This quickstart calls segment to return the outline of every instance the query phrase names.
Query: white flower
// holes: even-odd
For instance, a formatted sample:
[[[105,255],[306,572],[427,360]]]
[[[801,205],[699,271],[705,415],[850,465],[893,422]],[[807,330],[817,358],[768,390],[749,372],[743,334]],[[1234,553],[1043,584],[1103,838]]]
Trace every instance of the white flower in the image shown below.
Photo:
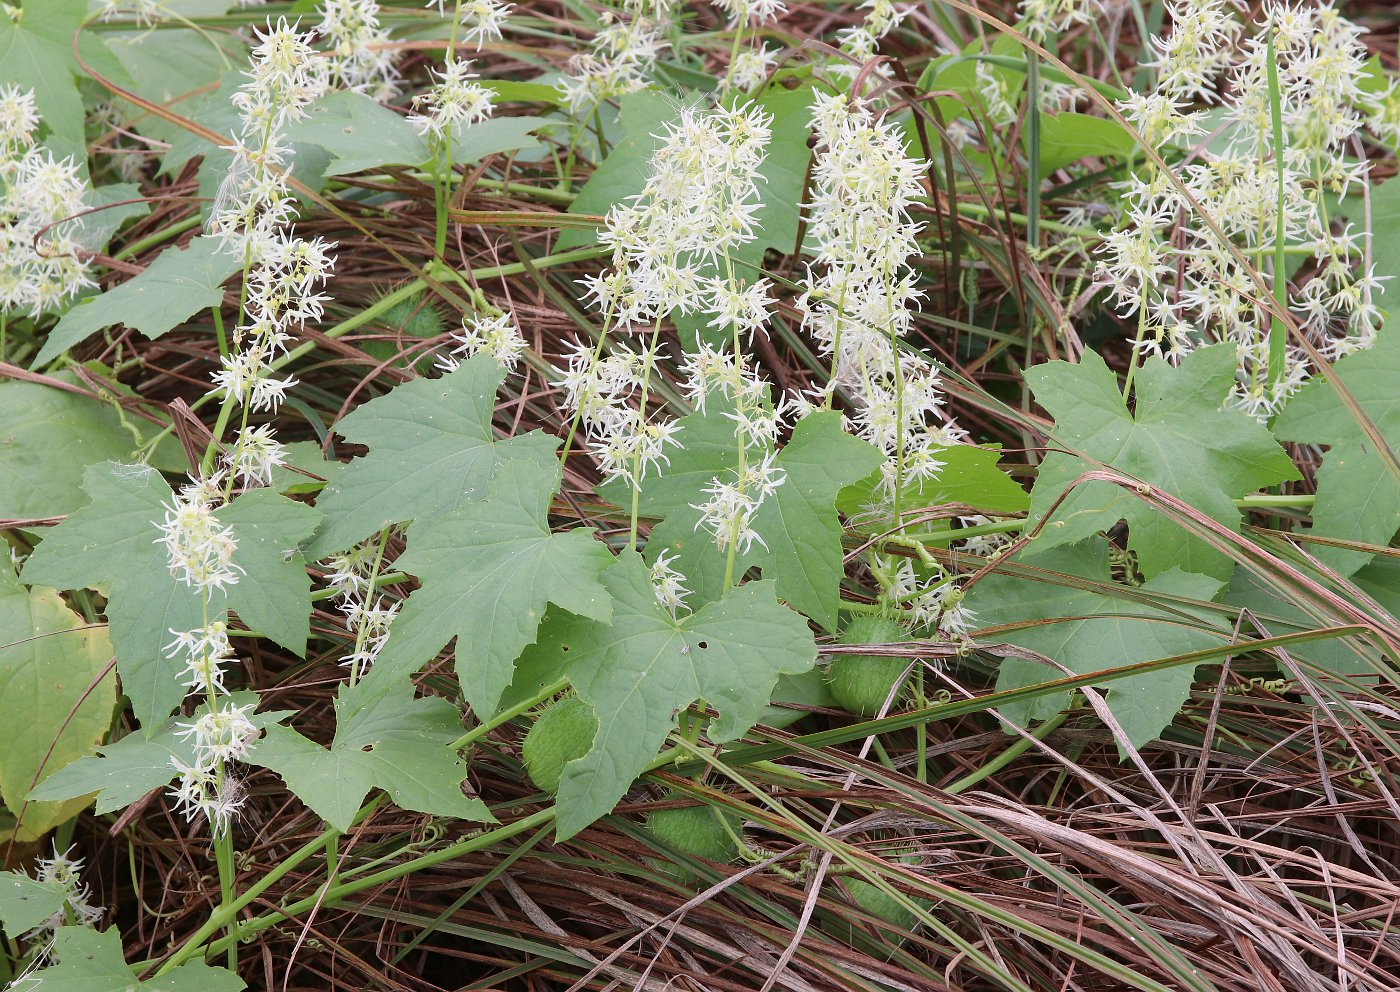
[[[459,132],[461,128],[484,121],[491,116],[493,95],[491,91],[472,81],[479,77],[470,71],[472,62],[449,56],[441,72],[435,72],[438,80],[427,92],[414,98],[414,106],[422,112],[409,115],[408,120],[421,134],[428,135],[439,141],[448,141]]]
[[[212,833],[217,837],[225,834],[246,799],[246,791],[240,781],[225,770],[222,775],[211,768],[188,764],[177,757],[171,757],[170,763],[177,773],[175,787],[167,793],[175,802],[176,810],[192,823],[202,815],[209,822]]]
[[[763,504],[786,480],[786,472],[775,465],[775,453],[770,452],[760,460],[731,473],[728,481],[716,478],[702,491],[710,498],[701,504],[691,504],[703,514],[695,527],[703,527],[711,533],[717,547],[724,552],[733,544],[740,553],[747,553],[755,541],[766,549],[766,543],[754,526],[754,520]]]
[[[231,474],[250,486],[266,486],[271,484],[273,471],[286,462],[286,449],[275,439],[271,425],[265,424],[244,429],[239,432],[226,458]]]
[[[527,345],[510,314],[503,313],[493,317],[474,317],[464,319],[462,330],[451,334],[454,345],[449,355],[439,356],[436,367],[444,371],[452,371],[459,367],[459,359],[473,357],[479,354],[486,354],[508,371],[514,371]]]
[[[684,600],[691,595],[691,591],[684,586],[685,576],[669,566],[676,560],[676,555],[668,555],[663,551],[658,556],[650,570],[650,579],[656,600],[667,610],[673,619],[677,618],[678,612],[685,609]]]
[[[761,43],[759,47],[743,51],[738,54],[729,68],[728,72],[723,86],[741,91],[751,91],[764,83],[776,62],[776,57],[779,51]]]
[[[183,739],[193,738],[193,747],[202,767],[213,768],[228,762],[245,760],[261,732],[249,717],[255,705],[250,704],[242,706],[225,706],[204,711],[193,723],[179,723],[177,735]]]
[[[330,50],[329,73],[332,85],[367,94],[378,100],[389,100],[399,92],[399,81],[393,50],[387,47],[390,41],[389,33],[379,25],[379,4],[374,0],[322,0],[320,8],[321,20],[315,31],[325,39]]]
[[[164,648],[166,658],[184,662],[185,667],[180,676],[181,684],[190,689],[207,694],[220,695],[226,692],[222,665],[233,658],[233,651],[228,637],[226,622],[212,621],[204,627],[189,631],[169,630],[176,638]]]
[[[68,911],[71,910],[77,925],[94,927],[105,913],[103,907],[91,905],[91,893],[81,879],[84,861],[71,856],[72,847],[60,854],[55,847],[53,857],[36,859],[35,880],[41,883],[58,885],[63,889],[67,907],[53,914],[38,925],[20,936],[26,941],[34,943],[45,943],[59,927],[69,925]]]
[[[1061,32],[1075,25],[1087,24],[1103,15],[1104,9],[1101,0],[1022,0],[1020,10],[1026,24],[1026,33],[1034,39],[1041,40],[1049,34]]]
[[[401,606],[398,602],[386,604],[382,598],[376,599],[372,606],[367,601],[351,596],[342,597],[339,608],[346,617],[347,629],[355,636],[354,647],[351,653],[340,659],[342,665],[362,674],[372,665],[388,641],[391,631],[391,626]]]
[[[502,35],[502,28],[514,4],[501,3],[496,0],[459,0],[456,13],[464,19],[466,26],[464,36],[468,41],[475,40],[478,48],[487,42],[500,39]]]
[[[210,494],[210,480],[203,480],[186,487],[168,504],[164,504],[165,517],[158,525],[163,535],[156,541],[166,547],[171,574],[185,584],[201,590],[219,589],[236,583],[242,570],[232,559],[238,545],[232,528],[220,522],[214,514],[215,507]]]

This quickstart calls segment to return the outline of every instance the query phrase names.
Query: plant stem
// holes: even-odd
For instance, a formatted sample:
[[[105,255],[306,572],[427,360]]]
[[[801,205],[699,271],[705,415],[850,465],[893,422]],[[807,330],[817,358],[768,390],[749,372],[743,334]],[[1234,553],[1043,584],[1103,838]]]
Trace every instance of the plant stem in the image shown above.
[[[545,687],[531,697],[500,713],[469,731],[448,746],[450,750],[458,751],[468,747],[487,733],[523,714],[535,706],[568,688],[570,681],[566,678],[562,678]]]

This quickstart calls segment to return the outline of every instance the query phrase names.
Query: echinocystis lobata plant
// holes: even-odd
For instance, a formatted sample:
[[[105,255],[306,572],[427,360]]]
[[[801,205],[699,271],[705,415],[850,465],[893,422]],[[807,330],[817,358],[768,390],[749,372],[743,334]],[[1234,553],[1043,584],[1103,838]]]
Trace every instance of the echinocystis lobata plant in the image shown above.
[[[496,883],[553,939],[513,866],[542,855],[563,887],[590,857],[661,892],[706,886],[754,914],[729,984],[760,987],[796,967],[802,987],[1027,986],[1026,974],[1139,988],[1215,988],[1172,944],[1204,924],[1172,921],[1149,940],[1119,878],[1101,892],[1038,851],[988,870],[941,870],[973,850],[993,861],[1069,835],[1032,830],[1077,803],[1121,810],[1156,790],[1154,745],[1249,748],[1239,723],[1199,713],[1205,665],[1221,688],[1240,664],[1279,692],[1383,725],[1394,673],[1400,479],[1384,296],[1390,183],[1400,97],[1361,27],[1328,2],[1174,0],[1158,5],[1042,0],[1010,5],[869,3],[787,8],[775,0],[518,5],[482,0],[191,3],[33,0],[0,11],[0,516],[14,563],[1,574],[0,671],[0,830],[50,856],[0,877],[0,913],[12,974],[36,986],[236,989],[273,971],[245,948],[335,909],[417,926],[421,908],[375,902],[391,883],[455,863],[482,869],[449,916]],[[138,856],[201,889],[175,908],[103,905]],[[1092,940],[1064,937],[1052,912],[1014,916],[1020,878],[1093,909]],[[648,983],[589,945],[548,960],[570,982]],[[51,739],[37,742],[6,705],[39,698]],[[416,941],[362,985],[397,982]],[[1003,887],[968,899],[956,889],[981,871]],[[1128,787],[1095,765],[1122,760],[1142,778]],[[1260,735],[1286,751],[1298,735],[1289,723]],[[991,749],[980,768],[963,763],[964,738]],[[650,908],[627,919],[638,932],[671,918]],[[808,927],[843,949],[806,951]],[[1149,833],[1178,839],[1153,805]],[[510,954],[543,946],[516,933]]]

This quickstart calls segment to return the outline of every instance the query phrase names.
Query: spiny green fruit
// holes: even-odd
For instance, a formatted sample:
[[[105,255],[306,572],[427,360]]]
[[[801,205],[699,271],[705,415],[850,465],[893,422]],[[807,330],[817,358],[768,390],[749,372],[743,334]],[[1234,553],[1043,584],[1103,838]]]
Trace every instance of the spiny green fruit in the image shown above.
[[[530,778],[538,787],[554,795],[558,790],[564,766],[569,762],[586,754],[592,745],[597,729],[597,723],[592,710],[583,700],[575,696],[570,696],[552,704],[541,713],[527,734],[522,745],[522,754],[525,766]]]
[[[890,894],[875,886],[861,879],[851,879],[845,883],[853,901],[867,912],[884,920],[898,929],[912,931],[919,925],[918,917]]]
[[[647,821],[647,829],[670,845],[694,856],[716,862],[729,862],[739,854],[734,838],[740,834],[741,823],[732,813],[724,812],[705,805],[659,810],[650,814]]]
[[[908,658],[867,655],[837,655],[830,664],[827,677],[833,697],[844,708],[861,716],[872,716],[879,713],[895,684],[909,664]],[[906,629],[890,618],[863,616],[853,620],[837,639],[838,644],[867,644],[904,642],[910,639]]]
[[[852,878],[843,882],[852,900],[862,909],[899,930],[913,932],[919,927],[920,922],[917,916],[893,897],[879,888],[863,880]],[[846,943],[853,943],[859,935],[869,939],[866,926],[843,921],[828,926],[828,931]],[[932,905],[927,899],[914,899],[915,903],[926,910]]]
[[[441,313],[431,303],[425,303],[421,294],[396,302],[382,314],[381,321],[386,327],[401,331],[405,337],[416,338],[432,338],[442,334],[445,328],[445,322]]]
[[[431,304],[424,302],[422,294],[417,295],[398,301],[382,313],[375,324],[403,338],[402,342],[395,340],[369,340],[360,342],[361,349],[369,356],[379,361],[394,359],[396,367],[407,367],[404,358],[395,358],[404,346],[412,346],[419,340],[437,337],[445,331],[446,325],[443,315]],[[425,367],[432,363],[431,355],[422,354],[421,349],[416,353],[415,365]]]

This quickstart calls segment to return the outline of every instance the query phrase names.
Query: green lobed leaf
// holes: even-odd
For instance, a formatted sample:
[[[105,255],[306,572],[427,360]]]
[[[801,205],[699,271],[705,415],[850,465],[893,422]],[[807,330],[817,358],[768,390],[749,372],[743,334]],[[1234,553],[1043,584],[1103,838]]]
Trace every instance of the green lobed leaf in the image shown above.
[[[1242,566],[1237,569],[1224,600],[1227,604],[1250,610],[1254,622],[1272,636],[1317,629],[1328,624],[1311,618],[1299,605]],[[1365,681],[1373,681],[1377,673],[1373,663],[1360,656],[1351,646],[1351,638],[1335,638],[1292,645],[1288,650],[1291,657],[1317,665],[1332,672]],[[1393,618],[1400,617],[1400,559],[1378,555],[1374,560],[1347,577],[1346,581],[1371,598]],[[1339,591],[1350,601],[1355,595],[1342,585]],[[1324,585],[1329,582],[1320,576],[1311,576]]]
[[[178,759],[187,766],[196,760],[193,738],[180,736],[180,724],[190,720],[176,717],[168,719],[150,735],[131,734],[97,748],[98,756],[82,758],[48,778],[29,794],[32,800],[61,801],[96,795],[94,813],[99,816],[125,808],[151,791],[166,786],[177,776],[171,759]],[[289,710],[275,710],[251,715],[252,724],[265,731],[294,713]],[[258,703],[257,693],[250,691],[237,691],[228,696],[231,705],[241,706]]]
[[[324,174],[328,176],[345,175],[387,165],[419,166],[431,161],[433,154],[427,139],[403,117],[365,95],[341,90],[320,99],[308,109],[308,118],[289,127],[288,136],[291,141],[317,145],[332,155]],[[459,130],[453,141],[453,160],[455,164],[471,163],[500,152],[533,148],[537,143],[532,135],[547,124],[541,117],[497,117]]]
[[[1184,616],[1091,589],[1079,589],[1037,580],[993,573],[971,588],[965,601],[983,627],[1032,621],[1053,621],[995,636],[997,640],[1031,649],[1082,675],[1218,646],[1227,634],[1199,629],[1207,614],[1196,615],[1185,609]],[[1158,737],[1189,697],[1195,666],[1182,666],[1112,682],[1107,692],[1107,704],[1136,748]],[[1106,541],[1093,537],[1083,543],[1039,553],[1030,564],[1041,569],[1106,584],[1112,581]],[[1128,592],[1166,594],[1209,603],[1220,593],[1224,583],[1205,575],[1186,573],[1174,568]],[[1064,677],[1064,672],[1027,660],[1007,657],[1000,663],[997,691],[1042,684]],[[1002,715],[1019,724],[1051,718],[1068,706],[1069,695],[1062,692],[1002,707]]]
[[[1146,359],[1138,374],[1135,393],[1136,410],[1128,411],[1115,375],[1097,354],[1086,350],[1078,366],[1055,360],[1025,372],[1038,402],[1056,418],[1051,445],[1079,452],[1174,495],[1237,533],[1243,517],[1232,500],[1261,488],[1298,477],[1297,469],[1264,427],[1243,412],[1221,408],[1235,378],[1236,348],[1229,343],[1193,351],[1177,368],[1156,357]],[[1187,532],[1177,523],[1112,483],[1094,481],[1076,486],[1035,541],[1034,553],[1077,542],[1126,520],[1129,527],[1128,547],[1135,552],[1143,575],[1150,578],[1176,568],[1228,581],[1234,567],[1230,558]],[[1031,497],[1031,521],[1040,521],[1073,481],[1095,466],[1075,455],[1052,450],[1042,463]]]
[[[52,776],[75,760],[89,754],[107,733],[116,699],[115,676],[107,669],[113,653],[105,628],[91,628],[65,605],[57,593],[49,590],[26,590],[10,567],[0,566],[0,799],[19,820],[17,834],[20,839],[34,839],[79,811],[69,805],[25,803],[31,786]]]
[[[72,52],[71,41],[87,14],[87,0],[44,0],[40,3],[27,3],[15,19],[0,13],[0,84],[13,83],[25,89],[34,91],[37,110],[51,136],[47,144],[61,157],[73,155],[75,160],[85,162],[84,111],[75,75],[80,72]]]
[[[218,305],[223,299],[222,283],[242,267],[238,255],[220,250],[218,239],[197,236],[186,248],[164,250],[146,270],[108,291],[89,298],[70,309],[52,330],[31,367],[41,367],[98,331],[117,324],[129,325],[151,339],[158,338],[202,310]]]
[[[317,504],[326,520],[306,551],[313,560],[345,549],[392,524],[411,520],[424,521],[445,515],[485,495],[487,484],[500,465],[511,459],[526,459],[546,469],[555,461],[553,453],[558,441],[537,431],[496,442],[492,422],[495,394],[505,373],[489,358],[478,356],[438,379],[416,379],[360,406],[337,424],[336,430],[349,441],[369,446],[370,453],[349,463],[325,489]]]
[[[0,928],[13,938],[39,926],[55,914],[63,910],[66,902],[66,890],[60,882],[40,882],[22,873],[13,871],[0,871]]]
[[[768,498],[755,517],[754,526],[768,547],[755,543],[747,553],[736,553],[735,578],[756,564],[776,583],[778,597],[828,630],[835,630],[843,570],[842,525],[834,504],[840,491],[878,468],[884,457],[871,445],[842,431],[842,414],[828,411],[810,414],[797,424],[789,441],[777,454],[776,464],[786,472],[785,482]],[[673,551],[698,600],[690,605],[717,600],[722,592],[726,560],[705,529],[697,528],[702,514],[693,506],[713,477],[725,478],[739,463],[732,421],[723,416],[726,408],[715,402],[707,414],[683,417],[680,438],[684,447],[671,456],[671,464],[656,481],[646,480],[639,499],[644,514],[664,518],[652,531],[647,553],[652,559],[663,550]]]
[[[24,567],[24,581],[68,590],[103,585],[110,587],[107,613],[122,685],[143,728],[152,733],[186,694],[177,677],[179,666],[165,657],[164,649],[173,631],[193,630],[233,609],[245,623],[297,654],[304,653],[310,614],[309,582],[298,545],[310,535],[320,517],[316,510],[266,490],[242,495],[216,513],[233,527],[238,546],[233,560],[244,572],[225,592],[211,591],[207,612],[200,594],[171,576],[158,525],[174,495],[165,480],[151,467],[107,462],[88,468],[83,486],[91,501],[49,532]]]
[[[1085,158],[1119,158],[1132,154],[1136,146],[1135,138],[1116,121],[1065,110],[1057,114],[1044,114],[1041,118],[1039,157],[1040,173],[1043,179],[1059,169]]]
[[[209,966],[201,960],[187,961],[160,977],[142,981],[124,959],[120,930],[114,926],[103,932],[81,927],[60,927],[56,932],[50,954],[55,963],[32,974],[27,987],[38,992],[239,992],[247,987],[240,978],[226,969]]]
[[[904,506],[906,510],[952,503],[962,503],[992,515],[1024,512],[1029,507],[1029,497],[1025,490],[999,468],[1000,451],[995,447],[983,447],[967,444],[958,444],[945,449],[936,456],[945,465],[936,478],[904,487]],[[837,509],[850,516],[855,516],[869,509],[880,481],[879,473],[843,488],[836,502]]]
[[[119,183],[88,189],[83,196],[84,207],[93,212],[85,213],[75,231],[75,235],[83,246],[93,252],[103,251],[114,234],[129,220],[147,216],[150,212],[150,206],[145,200],[138,185],[131,183]]]
[[[335,702],[336,732],[329,750],[288,728],[272,725],[248,761],[277,772],[294,794],[335,829],[347,830],[370,788],[384,789],[400,807],[420,812],[482,822],[495,822],[484,803],[461,792],[465,768],[450,745],[461,735],[462,727],[456,707],[439,697],[416,698],[410,680],[374,670],[355,685],[342,685]]]
[[[116,404],[41,383],[8,379],[0,383],[0,518],[24,519],[60,516],[74,511],[85,502],[81,490],[84,470],[103,461],[130,458],[156,431],[152,425],[132,415],[124,419]],[[175,470],[184,460],[175,457],[176,447],[158,446],[158,464]],[[80,385],[80,380],[70,371],[61,371],[50,377],[62,383]]]
[[[748,553],[736,555],[735,576],[756,565],[775,581],[779,597],[829,630],[835,629],[842,569],[841,522],[834,505],[839,491],[874,471],[884,459],[875,448],[841,430],[841,414],[829,411],[810,414],[797,424],[787,445],[778,452],[776,464],[786,472],[786,481],[770,496],[755,518],[755,528],[768,547],[755,543]],[[646,479],[638,497],[641,513],[663,519],[652,531],[646,554],[653,560],[662,550],[677,553],[677,568],[684,573],[698,600],[693,605],[718,599],[723,590],[725,556],[716,549],[708,532],[697,527],[702,514],[692,505],[702,498],[701,491],[715,477],[725,478],[739,465],[733,422],[723,415],[729,408],[715,400],[705,414],[696,413],[682,418],[679,439],[683,447],[670,455],[670,463],[656,479]],[[604,495],[624,506],[630,505],[630,489],[617,483],[604,487]]]
[[[533,640],[548,603],[604,623],[611,621],[611,604],[597,576],[613,562],[611,551],[584,528],[552,535],[547,522],[548,505],[561,480],[557,462],[547,470],[531,462],[507,461],[491,480],[486,497],[457,511],[410,529],[407,551],[396,560],[395,567],[418,577],[423,586],[409,596],[393,626],[392,636],[375,663],[376,671],[407,675],[433,657],[456,637],[456,669],[463,694],[479,720],[493,716],[502,693],[511,683],[516,659]]]
[[[1317,494],[1309,534],[1387,547],[1400,529],[1400,485],[1329,383],[1319,377],[1306,384],[1274,421],[1274,431],[1278,439],[1329,446],[1317,475]],[[1387,325],[1373,348],[1343,358],[1336,363],[1337,372],[1393,452],[1400,451],[1400,392],[1396,388],[1396,374],[1400,367],[1400,333]],[[1367,564],[1374,555],[1340,548],[1308,545],[1309,553],[1342,575],[1350,575]]]
[[[527,650],[522,664],[532,679],[547,671],[566,674],[598,720],[598,730],[588,754],[566,764],[558,793],[557,834],[567,839],[612,809],[677,725],[677,712],[702,698],[719,713],[708,734],[716,743],[737,739],[760,719],[780,676],[804,673],[815,665],[817,650],[810,628],[802,618],[776,601],[772,581],[750,582],[692,615],[674,620],[655,600],[646,566],[635,552],[625,552],[603,575],[603,583],[614,599],[612,624],[564,614],[550,617],[536,646]]]

